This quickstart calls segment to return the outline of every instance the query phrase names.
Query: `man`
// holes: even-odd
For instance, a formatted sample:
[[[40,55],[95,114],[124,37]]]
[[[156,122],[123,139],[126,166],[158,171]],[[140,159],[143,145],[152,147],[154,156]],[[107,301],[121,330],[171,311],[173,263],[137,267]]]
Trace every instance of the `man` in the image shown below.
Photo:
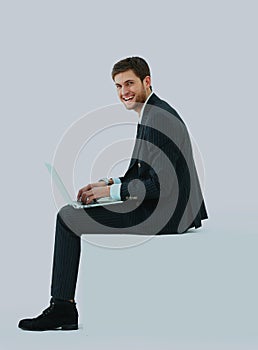
[[[62,208],[57,215],[55,243],[53,263],[50,306],[40,315],[36,318],[21,320],[18,326],[25,330],[39,331],[55,329],[69,330],[78,329],[78,314],[74,300],[80,255],[81,235],[98,233],[139,234],[145,235],[185,233],[191,227],[197,228],[201,226],[201,222],[207,215],[194,163],[189,136],[185,125],[175,110],[165,102],[158,98],[152,91],[150,70],[146,61],[139,57],[131,57],[120,61],[113,66],[112,75],[119,98],[128,110],[135,110],[139,116],[136,141],[129,167],[124,176],[119,178],[102,179],[98,182],[89,184],[78,191],[77,200],[88,204],[99,198],[106,197],[122,200],[122,204],[114,204],[112,210],[104,206],[87,209],[76,209],[68,205]]]

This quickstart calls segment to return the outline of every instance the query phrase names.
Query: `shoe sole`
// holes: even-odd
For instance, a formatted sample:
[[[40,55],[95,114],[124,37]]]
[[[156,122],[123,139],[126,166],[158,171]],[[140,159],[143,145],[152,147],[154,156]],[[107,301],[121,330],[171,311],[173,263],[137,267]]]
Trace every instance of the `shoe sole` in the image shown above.
[[[78,330],[78,324],[74,324],[70,325],[64,325],[58,328],[60,328],[62,329],[60,330]],[[57,331],[58,329],[57,327]]]
[[[62,331],[77,330],[79,329],[78,324],[71,324],[69,325],[63,325],[55,328],[41,329],[31,329],[23,327],[18,327],[21,329],[27,331],[56,331],[60,330]]]

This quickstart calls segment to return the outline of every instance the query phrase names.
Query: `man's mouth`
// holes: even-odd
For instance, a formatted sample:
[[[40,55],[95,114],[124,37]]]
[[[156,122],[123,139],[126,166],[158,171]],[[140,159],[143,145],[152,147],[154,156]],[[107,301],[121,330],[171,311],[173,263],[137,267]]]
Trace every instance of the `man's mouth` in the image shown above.
[[[134,96],[131,96],[127,97],[123,97],[123,99],[126,103],[127,102],[131,100],[135,97]]]

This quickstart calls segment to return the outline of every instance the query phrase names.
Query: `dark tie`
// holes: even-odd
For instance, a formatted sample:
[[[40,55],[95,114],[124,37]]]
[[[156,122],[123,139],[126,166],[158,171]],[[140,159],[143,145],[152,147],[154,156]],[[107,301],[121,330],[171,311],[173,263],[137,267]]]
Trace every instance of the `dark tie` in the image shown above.
[[[140,123],[138,123],[137,128],[136,138],[138,138],[140,129]]]
[[[137,131],[136,138],[140,139],[141,137],[141,136],[143,129],[143,125],[140,123],[138,123],[137,127]]]

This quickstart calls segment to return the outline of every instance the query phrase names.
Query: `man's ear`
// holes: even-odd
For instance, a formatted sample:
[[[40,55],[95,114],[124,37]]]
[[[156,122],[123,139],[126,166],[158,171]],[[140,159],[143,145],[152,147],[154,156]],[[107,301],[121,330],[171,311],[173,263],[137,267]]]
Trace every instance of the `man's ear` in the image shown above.
[[[150,88],[151,84],[151,77],[150,76],[146,76],[144,79],[145,86],[146,88]]]

